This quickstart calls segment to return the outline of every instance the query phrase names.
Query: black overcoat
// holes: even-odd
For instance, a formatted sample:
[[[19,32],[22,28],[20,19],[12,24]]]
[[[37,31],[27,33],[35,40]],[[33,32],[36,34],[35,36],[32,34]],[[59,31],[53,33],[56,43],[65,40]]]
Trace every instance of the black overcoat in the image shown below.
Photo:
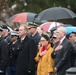
[[[57,75],[65,75],[65,71],[69,68],[71,67],[71,61],[70,63],[71,57],[71,49],[74,47],[72,45],[66,37],[61,44],[62,46],[62,47],[59,51],[55,52],[55,50],[52,54],[52,56],[55,57],[54,60],[55,58],[55,66],[57,69]],[[58,45],[58,41],[55,46],[55,49]],[[56,56],[54,56],[54,55],[55,55]]]
[[[36,53],[37,49],[36,51],[37,48],[34,40],[27,36],[25,38],[19,46],[19,48],[18,46],[19,52],[17,60],[16,73],[16,75],[28,75],[27,72],[29,70],[33,72],[31,73],[35,72],[35,63],[34,59],[36,55]],[[19,41],[20,43],[20,40]]]
[[[8,62],[8,51],[9,47],[7,42],[5,41],[4,40],[1,36],[0,38],[0,70],[1,70],[5,72],[6,67]]]

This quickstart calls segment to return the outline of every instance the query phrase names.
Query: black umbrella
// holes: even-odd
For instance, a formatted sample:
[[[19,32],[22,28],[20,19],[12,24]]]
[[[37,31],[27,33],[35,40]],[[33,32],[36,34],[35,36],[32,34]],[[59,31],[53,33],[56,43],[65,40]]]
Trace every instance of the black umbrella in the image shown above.
[[[39,13],[35,21],[39,21],[39,22],[47,20],[56,20],[54,21],[61,19],[71,19],[76,17],[76,14],[72,11],[69,9],[61,7],[54,7],[46,9]]]

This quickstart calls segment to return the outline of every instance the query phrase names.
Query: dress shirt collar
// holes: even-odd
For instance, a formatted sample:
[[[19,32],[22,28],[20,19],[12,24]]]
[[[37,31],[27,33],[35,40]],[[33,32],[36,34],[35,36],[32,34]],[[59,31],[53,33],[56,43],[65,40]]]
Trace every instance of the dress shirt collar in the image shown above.
[[[60,45],[62,43],[65,38],[65,35],[60,41]]]
[[[21,43],[25,38],[24,36],[22,39],[21,37]]]

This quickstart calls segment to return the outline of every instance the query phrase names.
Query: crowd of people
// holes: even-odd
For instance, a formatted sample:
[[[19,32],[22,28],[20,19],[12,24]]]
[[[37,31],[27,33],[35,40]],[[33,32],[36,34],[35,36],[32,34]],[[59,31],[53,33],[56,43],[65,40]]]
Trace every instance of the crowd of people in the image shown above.
[[[22,24],[18,27],[20,28],[16,28],[12,31],[9,31],[9,30],[6,25],[1,25],[0,28],[0,75],[56,75],[54,74],[59,75],[66,75],[66,70],[70,68],[71,67],[76,67],[76,32],[73,32],[69,34],[69,38],[66,37],[66,31],[65,27],[61,26],[57,27],[57,28],[54,33],[53,33],[51,37],[50,36],[48,33],[44,32],[43,28],[40,28],[42,27],[35,25],[37,24],[31,24],[27,26],[26,24]]]

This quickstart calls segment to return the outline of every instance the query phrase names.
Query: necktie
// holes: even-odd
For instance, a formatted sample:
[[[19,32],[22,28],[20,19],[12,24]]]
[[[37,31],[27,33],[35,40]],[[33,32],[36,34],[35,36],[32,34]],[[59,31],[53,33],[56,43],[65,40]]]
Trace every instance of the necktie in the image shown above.
[[[60,45],[60,41],[59,40],[58,47]]]

